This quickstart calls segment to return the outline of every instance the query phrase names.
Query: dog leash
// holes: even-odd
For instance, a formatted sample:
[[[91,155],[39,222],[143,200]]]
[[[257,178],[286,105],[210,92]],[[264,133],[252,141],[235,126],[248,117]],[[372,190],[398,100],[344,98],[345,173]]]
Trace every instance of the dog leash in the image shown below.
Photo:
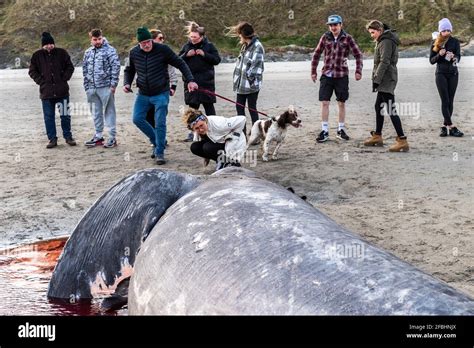
[[[270,118],[271,117],[267,115],[269,114],[264,113],[241,104],[230,99],[225,97],[206,89],[198,88],[197,91],[200,92],[212,95],[220,98],[224,100],[228,101],[237,105],[248,109],[251,111],[257,112],[258,113],[268,118]]]

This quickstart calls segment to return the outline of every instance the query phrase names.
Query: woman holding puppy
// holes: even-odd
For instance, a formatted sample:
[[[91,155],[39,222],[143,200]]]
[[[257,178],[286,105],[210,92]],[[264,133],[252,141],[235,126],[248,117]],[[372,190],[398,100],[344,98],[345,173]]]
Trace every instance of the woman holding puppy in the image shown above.
[[[211,159],[217,162],[216,170],[229,166],[240,166],[240,160],[246,150],[246,138],[243,132],[246,121],[246,116],[236,116],[228,118],[220,116],[206,116],[201,111],[190,108],[184,113],[183,120],[189,130],[193,132],[195,141],[191,145],[191,150],[193,154],[204,158],[204,164],[207,165]]]
[[[458,83],[458,71],[457,64],[461,58],[459,41],[451,35],[452,31],[452,25],[448,18],[444,18],[439,21],[438,28],[439,32],[431,47],[430,60],[430,64],[437,64],[436,73],[436,84],[441,100],[442,106],[441,108],[444,120],[440,135],[442,137],[450,136],[459,137],[465,135],[453,125],[452,120],[454,98]]]

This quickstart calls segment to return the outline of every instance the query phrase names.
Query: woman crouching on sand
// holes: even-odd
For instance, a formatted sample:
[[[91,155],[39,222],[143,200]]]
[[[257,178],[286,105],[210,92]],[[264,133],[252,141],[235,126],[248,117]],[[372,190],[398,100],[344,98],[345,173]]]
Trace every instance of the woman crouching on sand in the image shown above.
[[[189,130],[193,131],[195,141],[191,145],[191,152],[196,155],[204,158],[204,164],[207,165],[211,159],[217,162],[216,170],[229,166],[240,166],[240,161],[246,150],[246,138],[243,132],[246,122],[246,116],[236,116],[228,118],[220,116],[206,116],[201,111],[190,108],[184,113],[183,120]]]
[[[366,28],[375,42],[374,65],[372,77],[373,85],[373,92],[377,92],[377,96],[375,105],[376,119],[376,130],[371,132],[371,137],[365,140],[364,146],[383,146],[382,130],[384,122],[384,117],[382,114],[382,109],[386,108],[387,113],[390,117],[397,134],[396,143],[389,148],[389,152],[405,152],[409,150],[407,139],[403,132],[401,121],[396,110],[394,92],[397,84],[398,76],[397,68],[398,56],[398,46],[400,42],[397,35],[385,24],[377,20],[372,20],[367,24]]]

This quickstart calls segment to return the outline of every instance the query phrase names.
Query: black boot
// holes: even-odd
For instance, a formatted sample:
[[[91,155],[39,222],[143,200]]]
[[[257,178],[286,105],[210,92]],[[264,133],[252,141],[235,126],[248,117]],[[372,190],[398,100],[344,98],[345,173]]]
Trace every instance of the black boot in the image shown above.
[[[441,137],[446,137],[448,136],[448,132],[447,127],[443,126],[442,128],[441,126],[441,131],[439,135]]]
[[[453,127],[449,129],[449,135],[452,136],[457,137],[461,137],[465,134],[463,133],[455,127]]]

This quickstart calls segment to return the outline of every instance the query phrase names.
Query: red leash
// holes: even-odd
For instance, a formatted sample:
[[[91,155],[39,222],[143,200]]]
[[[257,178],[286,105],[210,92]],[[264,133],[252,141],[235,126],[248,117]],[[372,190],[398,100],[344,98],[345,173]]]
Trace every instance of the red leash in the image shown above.
[[[197,91],[215,96],[230,102],[242,107],[249,109],[251,111],[257,112],[258,113],[266,117],[270,117],[267,114],[251,108],[236,102],[230,99],[215,93],[211,91],[206,89],[198,88]]]

